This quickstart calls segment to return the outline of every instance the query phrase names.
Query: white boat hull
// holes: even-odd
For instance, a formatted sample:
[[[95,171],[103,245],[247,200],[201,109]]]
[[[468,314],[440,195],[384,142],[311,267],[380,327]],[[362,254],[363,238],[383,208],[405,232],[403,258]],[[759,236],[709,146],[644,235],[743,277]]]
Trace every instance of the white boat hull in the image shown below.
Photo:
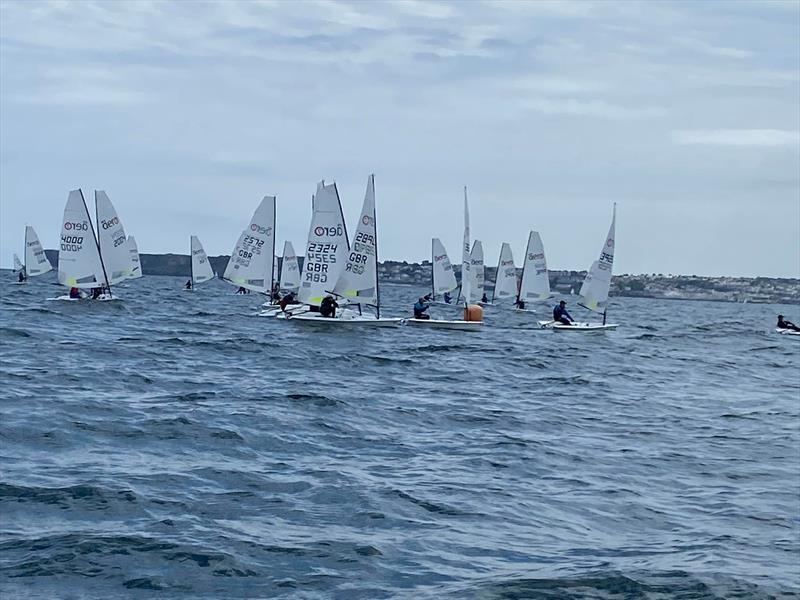
[[[538,312],[534,309],[523,309],[518,307],[514,307],[514,311],[516,312],[525,313],[535,313]]]
[[[405,319],[404,323],[408,325],[424,327],[432,329],[462,330],[463,331],[480,331],[485,323],[482,321],[444,320],[432,319],[418,319],[413,318],[409,319]]]
[[[337,326],[340,325],[386,327],[395,327],[401,325],[402,318],[377,318],[366,315],[352,315],[347,312],[340,313],[335,317],[324,317],[319,313],[306,312],[287,318],[293,322],[314,323]]]
[[[800,337],[800,331],[797,331],[789,329],[780,328],[776,328],[776,333],[783,335],[792,336],[796,336]]]
[[[584,322],[576,322],[571,325],[557,324],[553,324],[549,327],[555,331],[562,332],[576,332],[580,333],[597,332],[615,330],[618,326],[618,324],[586,323]]]

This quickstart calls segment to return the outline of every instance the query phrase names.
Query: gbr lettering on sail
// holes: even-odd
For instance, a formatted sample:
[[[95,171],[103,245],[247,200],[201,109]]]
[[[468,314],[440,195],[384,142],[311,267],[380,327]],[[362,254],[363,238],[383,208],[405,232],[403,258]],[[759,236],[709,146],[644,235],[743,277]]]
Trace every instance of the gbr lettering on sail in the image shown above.
[[[323,242],[327,238],[339,239],[345,234],[341,224],[334,226],[316,226],[313,230],[313,241],[309,241],[306,254],[305,283],[329,283],[329,273],[335,272],[335,267],[337,263],[338,243]]]

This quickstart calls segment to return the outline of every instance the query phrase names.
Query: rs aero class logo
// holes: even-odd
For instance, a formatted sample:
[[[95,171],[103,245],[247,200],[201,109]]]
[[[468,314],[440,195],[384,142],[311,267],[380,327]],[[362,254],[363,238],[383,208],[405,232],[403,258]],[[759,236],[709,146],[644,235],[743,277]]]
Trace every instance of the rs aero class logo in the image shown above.
[[[118,224],[119,224],[119,218],[116,216],[111,219],[107,221],[105,220],[101,220],[101,225],[104,230],[106,230]]]
[[[609,238],[607,241],[606,246],[608,247],[612,247],[614,244],[614,240],[613,238]]]
[[[259,234],[266,235],[270,235],[272,231],[272,227],[264,227],[254,223],[250,227],[251,231]]]
[[[439,262],[445,259],[446,257],[446,255],[437,255],[439,256],[434,256],[434,262]]]
[[[87,221],[79,222],[64,222],[64,230],[79,230],[84,231],[88,230],[88,225]]]
[[[342,225],[337,225],[334,227],[329,227],[319,226],[315,227],[314,232],[315,236],[320,237],[326,237],[343,236],[343,230]]]
[[[369,225],[372,223],[373,219],[371,216],[367,215],[363,215],[362,219],[362,223],[365,225]]]

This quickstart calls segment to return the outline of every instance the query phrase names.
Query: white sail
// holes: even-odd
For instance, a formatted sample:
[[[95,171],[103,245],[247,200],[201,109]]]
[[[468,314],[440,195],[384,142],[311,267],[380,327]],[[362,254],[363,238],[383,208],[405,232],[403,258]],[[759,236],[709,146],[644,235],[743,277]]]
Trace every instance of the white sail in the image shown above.
[[[112,285],[127,279],[131,273],[131,265],[130,254],[127,243],[127,237],[122,224],[112,203],[104,191],[95,191],[98,243],[108,285]]]
[[[464,226],[462,250],[462,267],[461,280],[462,284],[461,297],[466,305],[471,304],[472,282],[470,248],[470,235],[469,214],[467,196],[467,189],[465,185],[464,192]]]
[[[193,285],[200,284],[213,279],[215,276],[209,260],[200,241],[196,236],[192,235],[190,239],[191,257],[191,279]]]
[[[318,306],[324,297],[333,289],[348,257],[349,251],[349,244],[338,192],[335,184],[326,185],[320,182],[313,200],[313,213],[308,238],[298,299],[305,304]]]
[[[471,292],[476,301],[480,301],[483,297],[484,291],[485,268],[484,267],[484,255],[481,241],[475,239],[470,254],[470,262],[472,279]]]
[[[548,299],[551,295],[549,279],[545,255],[542,241],[538,231],[530,231],[528,240],[519,292],[519,299],[526,302],[533,302]]]
[[[24,270],[24,266],[20,260],[16,252],[13,256],[14,265],[13,270],[14,272],[18,272]]]
[[[265,196],[253,216],[247,229],[242,232],[234,248],[224,274],[224,279],[234,285],[246,288],[256,292],[269,293],[274,279],[274,265],[273,260],[275,248],[275,227],[276,205],[274,196]]]
[[[59,250],[58,277],[59,284],[66,286],[87,289],[105,285],[106,282],[98,246],[83,195],[81,190],[74,190],[70,192],[63,216]]]
[[[518,293],[516,269],[510,244],[504,242],[501,247],[495,281],[495,286],[493,294],[493,301],[508,298],[514,298]]]
[[[446,251],[441,241],[437,238],[432,238],[432,289],[434,296],[441,295],[447,292],[453,292],[458,286],[454,271]]]
[[[348,255],[341,273],[333,290],[337,294],[351,300],[354,303],[378,306],[377,255],[377,238],[374,181],[374,175],[369,176],[363,204],[356,229],[352,247]]]
[[[142,272],[138,248],[135,238],[132,236],[128,236],[127,241],[127,245],[129,253],[130,269],[128,277],[130,279],[134,279],[142,277],[143,273]]]
[[[300,285],[300,273],[297,256],[290,241],[285,241],[283,252],[282,267],[280,278],[280,290],[297,292]]]
[[[587,308],[596,311],[604,307],[608,299],[612,275],[615,245],[615,221],[616,205],[614,205],[612,220],[609,231],[598,260],[594,261],[584,281],[579,293],[582,298],[582,304]]]
[[[44,250],[34,229],[30,226],[26,226],[25,235],[25,264],[24,266],[27,276],[37,276],[48,272],[52,270],[52,266],[46,256]]]

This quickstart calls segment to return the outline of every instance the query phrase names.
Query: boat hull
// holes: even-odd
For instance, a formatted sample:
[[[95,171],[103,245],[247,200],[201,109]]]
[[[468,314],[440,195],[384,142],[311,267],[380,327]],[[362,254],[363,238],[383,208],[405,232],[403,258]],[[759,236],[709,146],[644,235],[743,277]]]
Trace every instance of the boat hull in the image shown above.
[[[465,331],[480,331],[485,323],[482,321],[444,320],[432,319],[415,319],[411,318],[404,321],[407,325],[423,327],[432,329],[460,330]]]
[[[346,313],[341,313],[335,317],[324,317],[319,313],[306,312],[301,314],[291,316],[287,319],[293,322],[312,323],[335,326],[361,326],[384,327],[396,327],[400,325],[402,320],[401,318],[377,318],[364,315],[351,315]]]
[[[614,330],[618,327],[618,324],[586,323],[577,322],[571,325],[555,324],[550,326],[554,331],[561,332],[565,332],[586,333],[607,331]]]
[[[776,328],[775,332],[781,335],[791,336],[795,336],[800,337],[800,331],[796,331],[789,329]]]

